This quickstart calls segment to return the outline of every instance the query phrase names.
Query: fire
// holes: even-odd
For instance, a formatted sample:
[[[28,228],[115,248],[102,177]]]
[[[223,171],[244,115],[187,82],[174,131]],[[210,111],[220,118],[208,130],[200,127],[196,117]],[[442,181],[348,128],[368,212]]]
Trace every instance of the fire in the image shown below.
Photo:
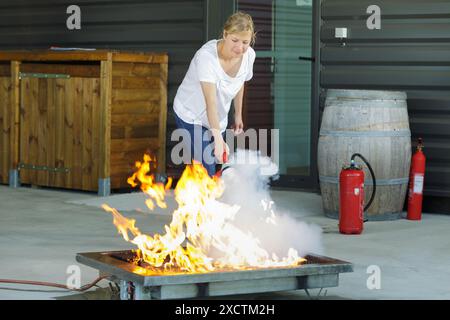
[[[138,161],[134,164],[138,170],[132,176],[128,178],[127,182],[133,187],[135,187],[139,184],[135,181],[138,180],[141,184],[141,190],[149,196],[150,198],[146,200],[146,204],[149,209],[153,210],[154,206],[153,199],[161,209],[168,207],[164,201],[165,191],[170,188],[172,181],[170,177],[166,186],[161,183],[154,183],[154,175],[147,175],[150,171],[150,165],[151,161],[155,162],[154,158],[152,159],[150,155],[144,154],[144,164]]]
[[[270,255],[260,244],[259,240],[250,233],[240,229],[232,223],[239,211],[240,207],[236,205],[231,206],[218,200],[224,191],[223,181],[216,177],[211,178],[201,164],[195,162],[186,167],[174,191],[175,197],[178,207],[173,213],[171,224],[165,226],[164,235],[156,234],[152,236],[142,234],[135,225],[135,220],[125,218],[115,209],[105,204],[101,207],[113,215],[113,222],[125,240],[137,246],[140,259],[153,268],[162,268],[167,272],[209,272],[219,269],[240,270],[258,268],[296,266],[302,263],[306,260],[299,257],[297,251],[291,248],[287,251],[287,257],[279,258],[275,254]],[[166,185],[160,182],[156,182],[154,176],[149,174],[151,157],[145,154],[143,162],[136,162],[137,171],[127,181],[134,187],[140,183],[142,191],[149,195],[146,203],[149,209],[154,209],[155,204],[162,208],[167,208],[164,198],[171,184],[171,178]],[[273,211],[267,223],[274,223],[275,218]],[[267,205],[262,204],[266,210]]]

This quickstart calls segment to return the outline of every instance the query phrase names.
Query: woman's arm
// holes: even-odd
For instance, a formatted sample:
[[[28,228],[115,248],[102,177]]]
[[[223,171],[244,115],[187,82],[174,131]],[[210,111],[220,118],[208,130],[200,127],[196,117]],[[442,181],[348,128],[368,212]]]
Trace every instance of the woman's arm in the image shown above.
[[[234,99],[235,117],[234,131],[236,135],[242,133],[243,131],[242,111],[243,103],[244,86],[244,83],[238,93]]]
[[[222,161],[223,153],[225,151],[229,154],[228,148],[226,144],[223,140],[220,130],[220,124],[218,116],[216,101],[216,88],[215,84],[207,82],[200,82],[201,84],[203,94],[205,99],[207,116],[210,127],[210,130],[214,138],[215,143],[214,152],[215,157],[220,161]]]
[[[207,116],[212,134],[215,140],[221,138],[220,129],[220,123],[218,117],[217,107],[216,102],[216,88],[215,84],[206,82],[200,82],[205,99]]]
[[[244,83],[238,93],[234,99],[235,116],[240,116],[238,117],[242,118],[242,111],[243,99],[244,87]]]

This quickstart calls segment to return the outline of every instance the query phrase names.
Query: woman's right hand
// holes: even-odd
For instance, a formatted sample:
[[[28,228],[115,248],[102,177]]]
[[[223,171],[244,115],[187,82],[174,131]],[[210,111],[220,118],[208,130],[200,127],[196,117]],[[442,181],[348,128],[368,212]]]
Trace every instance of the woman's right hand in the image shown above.
[[[214,149],[214,155],[218,163],[223,163],[223,155],[225,151],[226,153],[226,159],[228,159],[229,155],[229,148],[225,141],[224,141],[222,137],[220,137],[215,144]]]

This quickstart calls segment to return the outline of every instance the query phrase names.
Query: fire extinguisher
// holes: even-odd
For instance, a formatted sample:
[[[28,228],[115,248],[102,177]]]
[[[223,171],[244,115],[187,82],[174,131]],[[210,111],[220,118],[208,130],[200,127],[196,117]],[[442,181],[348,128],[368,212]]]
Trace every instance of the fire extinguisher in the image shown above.
[[[345,234],[359,234],[363,231],[364,213],[370,206],[374,198],[376,190],[376,182],[374,173],[369,163],[362,155],[356,153],[352,155],[350,166],[346,167],[344,166],[340,173],[339,180],[339,197],[340,201],[339,210],[339,232]],[[373,183],[373,188],[371,197],[365,207],[364,204],[364,172],[361,167],[357,167],[354,160],[356,156],[362,159],[368,167],[372,177]]]
[[[417,148],[415,153],[412,158],[411,165],[409,187],[408,201],[407,220],[421,220],[422,209],[423,193],[423,189],[425,169],[426,158],[422,150],[423,148],[423,143],[421,138],[419,138]]]
[[[228,159],[226,151],[224,151],[223,154],[222,160],[222,164],[220,165],[220,169],[215,173],[215,177],[220,178],[222,175],[223,171],[225,171],[230,166],[226,166]]]

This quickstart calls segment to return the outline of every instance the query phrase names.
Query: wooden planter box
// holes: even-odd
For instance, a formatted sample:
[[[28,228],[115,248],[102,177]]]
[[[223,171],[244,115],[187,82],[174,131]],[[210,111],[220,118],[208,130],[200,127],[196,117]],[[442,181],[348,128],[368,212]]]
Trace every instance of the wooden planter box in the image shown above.
[[[20,183],[92,191],[97,191],[101,195],[108,195],[111,189],[128,187],[126,180],[133,173],[135,161],[142,160],[144,152],[150,152],[157,157],[157,173],[165,174],[165,155],[167,100],[167,78],[168,56],[164,54],[118,52],[97,50],[93,51],[30,51],[0,52],[0,182],[16,186]]]

